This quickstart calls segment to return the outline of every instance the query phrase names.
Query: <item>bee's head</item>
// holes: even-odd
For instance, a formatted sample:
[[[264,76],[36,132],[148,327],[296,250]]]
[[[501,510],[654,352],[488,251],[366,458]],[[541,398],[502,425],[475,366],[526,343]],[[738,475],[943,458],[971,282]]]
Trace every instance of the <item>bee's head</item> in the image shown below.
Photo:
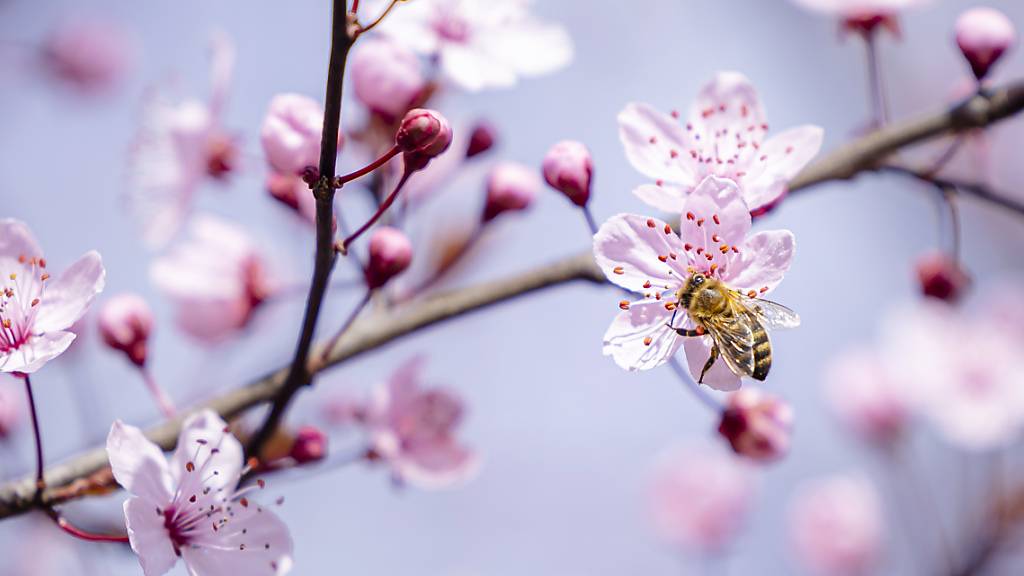
[[[707,280],[707,278],[703,273],[695,272],[689,278],[678,294],[679,305],[685,308],[689,307],[693,294],[703,286]]]

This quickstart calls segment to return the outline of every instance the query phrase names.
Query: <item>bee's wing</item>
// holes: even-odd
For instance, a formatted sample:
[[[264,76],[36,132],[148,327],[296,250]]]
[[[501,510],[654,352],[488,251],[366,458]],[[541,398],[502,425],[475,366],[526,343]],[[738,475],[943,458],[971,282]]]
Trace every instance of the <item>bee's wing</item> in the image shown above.
[[[734,306],[734,314],[727,316],[717,316],[705,320],[702,324],[708,333],[713,338],[719,349],[721,356],[732,371],[739,376],[751,376],[755,370],[754,338],[753,334],[757,321],[756,317],[739,306]]]
[[[777,329],[794,328],[800,325],[799,315],[794,311],[783,305],[767,300],[756,298],[751,298],[737,292],[744,307],[755,315],[765,329]]]

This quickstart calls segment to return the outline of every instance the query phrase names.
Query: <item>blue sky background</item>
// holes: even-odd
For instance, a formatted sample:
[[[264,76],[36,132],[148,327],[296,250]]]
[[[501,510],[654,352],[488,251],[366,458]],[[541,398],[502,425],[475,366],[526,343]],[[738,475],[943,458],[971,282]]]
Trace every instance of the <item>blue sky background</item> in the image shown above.
[[[286,475],[271,482],[269,497],[287,495],[282,513],[296,541],[296,575],[343,574],[470,576],[662,574],[696,573],[698,564],[660,543],[651,529],[645,501],[651,466],[657,454],[674,443],[710,440],[715,420],[665,368],[640,375],[623,372],[601,354],[601,336],[616,311],[617,292],[576,284],[562,287],[420,332],[344,365],[321,377],[317,391],[301,396],[290,422],[315,421],[324,398],[367,389],[413,353],[428,354],[430,380],[457,388],[471,406],[463,437],[481,452],[486,462],[478,479],[459,490],[436,493],[394,490],[381,471],[356,466],[304,479]],[[246,164],[227,187],[206,186],[199,206],[242,223],[263,243],[282,277],[300,283],[311,270],[312,232],[265,195],[258,128],[271,96],[291,90],[322,99],[328,47],[328,1],[257,3],[236,0],[122,1],[0,1],[0,42],[18,47],[38,43],[57,22],[75,15],[111,17],[133,29],[140,50],[132,73],[116,95],[86,102],[59,90],[5,56],[0,104],[0,213],[29,222],[56,268],[94,247],[102,253],[108,272],[107,295],[132,289],[150,298],[159,318],[150,360],[158,378],[182,406],[245,382],[288,361],[301,317],[301,297],[269,305],[246,337],[213,349],[192,344],[172,324],[172,309],[148,282],[149,253],[141,244],[123,202],[126,154],[146,87],[175,83],[181,94],[204,96],[208,90],[206,49],[211,31],[223,28],[237,44],[238,62],[226,123],[241,136]],[[862,46],[853,38],[838,42],[835,23],[779,0],[649,0],[638,2],[546,0],[536,10],[567,27],[576,45],[576,61],[561,73],[522,82],[516,89],[472,95],[449,93],[439,105],[458,127],[484,117],[498,127],[502,146],[493,156],[538,166],[547,147],[563,137],[584,141],[593,152],[597,176],[592,207],[599,220],[621,211],[646,211],[629,191],[644,180],[626,161],[617,137],[615,114],[632,100],[685,111],[699,87],[718,70],[740,70],[756,83],[774,130],[808,122],[826,127],[825,150],[845,142],[868,118]],[[801,193],[758,224],[761,229],[790,228],[799,247],[792,270],[774,297],[801,312],[803,327],[774,337],[776,363],[766,387],[793,403],[797,416],[791,456],[759,473],[759,505],[723,568],[732,573],[795,573],[784,527],[786,504],[794,486],[806,478],[837,472],[863,472],[875,478],[888,498],[901,477],[840,430],[821,398],[821,365],[844,346],[873,339],[882,314],[916,298],[911,263],[939,241],[934,195],[926,188],[896,177],[871,175]],[[101,348],[94,334],[36,376],[48,460],[57,461],[101,440],[116,416],[141,425],[158,417],[137,376],[122,358]],[[945,0],[904,17],[904,41],[883,40],[881,49],[896,117],[944,105],[968,72],[952,40],[952,23],[971,2]],[[564,198],[550,191],[526,215],[504,218],[453,285],[501,277],[589,249],[586,227]],[[984,489],[983,456],[955,453],[925,430],[914,438],[916,474],[934,485],[948,533],[969,535],[969,496]],[[980,286],[1024,270],[1022,220],[967,199],[964,203],[964,257]],[[52,573],[114,575],[141,573],[127,549],[75,543],[71,563]],[[35,546],[62,536],[26,518],[0,523],[0,557],[44,556]],[[1022,121],[1014,118],[1000,133],[1003,188],[1024,199],[1018,165]],[[478,172],[459,178],[445,194],[450,219],[479,210],[482,181]],[[0,449],[0,476],[23,475],[31,466],[31,437],[23,431]],[[909,565],[896,513],[909,508],[891,501],[888,573],[905,573]],[[119,519],[121,495],[69,508],[71,515]],[[338,325],[358,294],[333,293],[322,325]],[[1014,52],[997,76],[1009,79],[1024,72],[1024,57]],[[1024,4],[1005,0],[988,3],[1024,23]],[[342,198],[344,210],[366,211],[360,198]],[[4,560],[0,574],[23,574]],[[933,524],[917,510],[919,531]],[[940,551],[917,548],[931,561]]]

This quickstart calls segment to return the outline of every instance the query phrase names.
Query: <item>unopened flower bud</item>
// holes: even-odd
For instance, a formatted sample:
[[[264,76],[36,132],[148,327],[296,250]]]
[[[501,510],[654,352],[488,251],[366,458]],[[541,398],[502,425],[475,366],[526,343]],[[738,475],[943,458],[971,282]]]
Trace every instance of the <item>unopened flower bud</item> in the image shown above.
[[[44,43],[42,57],[44,69],[57,79],[85,93],[96,93],[108,90],[119,82],[131,63],[134,47],[127,33],[112,22],[100,21],[78,21],[64,25],[51,34]]]
[[[593,167],[590,153],[586,146],[579,142],[566,140],[555,144],[548,152],[543,161],[543,170],[544,178],[550,186],[563,193],[577,206],[584,207],[590,198],[591,182]]]
[[[862,9],[848,13],[842,18],[840,26],[842,32],[858,33],[866,38],[872,36],[879,27],[887,28],[894,36],[899,36],[900,32],[899,22],[896,15],[891,11],[880,9]]]
[[[488,222],[506,211],[518,211],[527,209],[535,198],[541,186],[540,179],[533,170],[520,164],[509,162],[505,162],[493,167],[487,182],[487,194],[482,221]]]
[[[154,323],[152,311],[144,299],[136,294],[127,293],[113,297],[106,301],[100,309],[98,317],[98,327],[104,342],[113,349],[124,352],[132,362],[138,366],[143,366],[146,360],[148,339]]]
[[[207,147],[207,174],[211,177],[218,180],[225,180],[236,169],[238,161],[238,146],[232,137],[222,134],[217,134],[210,137]]]
[[[404,154],[405,166],[407,171],[413,171],[423,169],[431,159],[441,154],[450,146],[452,139],[452,131],[448,122],[441,114],[435,111],[426,109],[413,109],[405,115],[396,134],[396,144]]]
[[[322,431],[315,427],[311,426],[304,426],[297,431],[289,456],[301,465],[322,460],[327,455],[328,447],[328,438]]]
[[[927,296],[949,302],[954,302],[960,298],[970,283],[970,279],[964,271],[955,261],[945,254],[940,252],[933,252],[919,259],[916,266],[917,275],[922,293]]]
[[[782,456],[788,451],[793,414],[789,405],[778,399],[754,389],[746,388],[732,394],[723,413],[718,432],[728,440],[736,453],[759,461],[772,461]]]
[[[287,93],[275,96],[271,101],[261,128],[261,141],[268,164],[276,171],[285,174],[299,174],[305,167],[317,165],[319,159],[323,119],[323,108],[317,101],[299,94]]]
[[[411,50],[390,40],[379,38],[373,38],[366,41],[365,45],[361,42],[350,62],[355,95],[370,111],[379,116],[389,125],[402,116],[419,97],[425,86],[425,82],[421,72],[419,59]]]
[[[375,289],[387,283],[390,279],[406,270],[411,263],[412,255],[412,245],[406,235],[399,230],[391,227],[380,227],[372,235],[369,242],[369,258],[365,272],[365,278],[369,289]]]
[[[470,141],[467,147],[466,154],[466,158],[471,158],[489,150],[495,145],[496,139],[496,131],[488,122],[479,122],[473,129],[470,137]]]
[[[979,81],[987,75],[990,69],[1016,41],[1015,27],[1005,14],[995,9],[986,7],[977,7],[966,11],[958,18],[955,25],[956,41]]]

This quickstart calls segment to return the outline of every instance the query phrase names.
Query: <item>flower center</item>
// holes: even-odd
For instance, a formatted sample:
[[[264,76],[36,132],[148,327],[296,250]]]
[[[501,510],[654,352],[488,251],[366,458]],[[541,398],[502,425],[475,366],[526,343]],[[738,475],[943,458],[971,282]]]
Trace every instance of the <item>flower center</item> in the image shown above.
[[[31,338],[32,334],[31,330],[44,294],[45,282],[51,277],[44,271],[46,264],[45,259],[20,255],[16,262],[10,261],[4,276],[0,297],[0,353],[8,353],[19,348]]]

